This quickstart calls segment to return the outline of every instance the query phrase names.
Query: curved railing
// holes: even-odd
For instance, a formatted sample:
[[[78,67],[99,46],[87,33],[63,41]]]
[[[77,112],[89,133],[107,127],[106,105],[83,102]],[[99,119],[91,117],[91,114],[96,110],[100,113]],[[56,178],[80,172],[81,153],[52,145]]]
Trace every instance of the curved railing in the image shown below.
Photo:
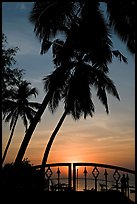
[[[58,189],[59,191],[60,177],[61,172],[59,168],[60,167],[68,167],[67,177],[68,181],[67,184],[69,189],[73,188],[71,186],[72,175],[71,170],[71,163],[49,163],[51,164],[46,164],[45,167],[45,178],[47,179],[48,183],[47,191],[48,190],[49,192],[50,188],[51,187],[52,187],[53,186],[52,177],[53,174],[52,167],[57,167],[57,179]],[[36,165],[38,166],[33,166],[33,168],[38,169],[42,168],[41,167],[41,165]],[[51,186],[50,185],[50,180],[51,182]]]
[[[135,171],[127,168],[112,165],[96,163],[53,163],[49,164],[45,164],[45,178],[48,182],[48,186],[47,190],[49,191],[54,190],[58,191],[69,190],[77,191],[82,190],[86,191],[88,190],[103,191],[114,190],[121,191],[121,179],[123,175],[123,173],[126,177],[127,181],[125,194],[129,197],[130,197],[130,192],[135,192]],[[62,167],[67,167],[67,171],[66,172],[67,176],[67,181],[63,182],[62,183],[63,178],[61,178],[62,171],[61,170]],[[81,180],[83,184],[83,188],[79,189],[78,185]],[[34,168],[38,169],[42,166],[40,165],[36,165],[38,166],[34,166]],[[92,182],[92,187],[88,184]],[[54,177],[53,174],[53,170],[54,172]]]
[[[133,170],[122,167],[111,165],[106,164],[92,163],[74,163],[73,166],[73,189],[76,190],[76,181],[78,178],[78,168],[76,167],[84,167],[84,171],[83,172],[84,176],[85,190],[87,190],[87,176],[88,172],[86,167],[93,167],[91,173],[93,177],[94,183],[94,190],[96,191],[98,190],[97,187],[98,186],[97,183],[99,179],[98,179],[100,172],[99,168],[100,168],[104,169],[104,173],[102,170],[102,172],[104,175],[104,180],[103,178],[100,180],[104,181],[104,184],[102,184],[102,188],[104,185],[106,192],[108,189],[108,174],[109,176],[108,169],[112,170],[111,171],[111,174],[113,177],[116,189],[117,190],[119,189],[119,185],[121,176],[121,174],[126,174],[127,183],[127,187],[129,187],[129,181],[130,181],[129,174],[131,175],[135,175],[135,171]],[[129,195],[129,188],[127,190]],[[76,170],[77,168],[77,172]],[[113,169],[113,173],[112,171]]]

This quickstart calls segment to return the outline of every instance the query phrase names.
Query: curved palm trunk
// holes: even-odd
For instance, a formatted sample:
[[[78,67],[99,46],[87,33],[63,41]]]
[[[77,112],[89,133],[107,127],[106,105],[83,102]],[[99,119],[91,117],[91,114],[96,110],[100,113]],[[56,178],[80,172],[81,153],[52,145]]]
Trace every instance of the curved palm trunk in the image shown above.
[[[47,161],[49,153],[50,150],[53,142],[55,138],[55,137],[57,134],[64,120],[67,115],[67,110],[65,110],[58,123],[51,136],[45,150],[41,166],[41,172],[44,173],[45,169],[45,165]]]
[[[49,91],[45,97],[42,103],[35,116],[28,129],[25,135],[22,143],[18,152],[17,156],[15,160],[14,165],[17,165],[15,166],[19,165],[22,160],[26,150],[29,142],[34,131],[36,127],[36,126],[40,120],[41,117],[48,104],[50,98],[52,94],[52,91]]]
[[[7,154],[7,152],[11,143],[12,138],[14,133],[15,127],[17,123],[18,118],[18,114],[16,118],[16,119],[12,128],[10,136],[7,144],[2,158],[2,165],[4,161]]]

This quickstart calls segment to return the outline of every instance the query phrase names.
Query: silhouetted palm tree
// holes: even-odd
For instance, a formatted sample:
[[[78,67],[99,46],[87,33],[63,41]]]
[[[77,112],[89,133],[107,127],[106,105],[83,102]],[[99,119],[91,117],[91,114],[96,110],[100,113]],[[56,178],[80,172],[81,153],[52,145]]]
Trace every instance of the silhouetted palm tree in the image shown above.
[[[113,82],[99,67],[90,65],[81,60],[82,61],[79,60],[74,66],[73,72],[71,72],[71,75],[67,81],[64,91],[64,93],[63,97],[65,106],[64,108],[65,110],[58,123],[50,138],[45,150],[42,162],[41,170],[44,171],[45,164],[46,164],[50,149],[57,133],[59,130],[65,118],[68,114],[71,114],[74,119],[78,120],[83,114],[85,119],[89,114],[92,118],[95,108],[92,99],[92,90],[94,87],[97,91],[96,95],[101,102],[105,107],[107,114],[109,113],[108,103],[107,99],[107,95],[106,92],[107,92],[112,95],[118,99],[119,99],[119,96],[115,86]],[[55,103],[53,106],[55,99],[52,98],[49,104],[49,105],[52,111],[55,107]],[[49,78],[47,76],[45,82],[49,84],[48,79],[49,81],[50,75]]]
[[[132,54],[135,53],[135,7],[135,0],[112,0],[107,2],[107,11],[109,15],[109,24],[114,30],[118,35],[120,38],[126,45],[129,50]]]
[[[64,89],[66,86],[73,70],[77,63],[76,60],[78,58],[78,54],[75,50],[74,54],[73,59],[64,60],[64,62],[62,62],[61,57],[63,53],[62,51],[60,55],[59,48],[57,50],[57,47],[64,49],[64,47],[61,47],[59,44],[58,47],[56,44],[56,50],[54,46],[53,49],[54,62],[56,66],[56,68],[54,72],[49,76],[46,78],[48,79],[45,86],[47,93],[40,107],[37,112],[28,129],[24,137],[23,141],[19,150],[17,156],[15,160],[15,165],[19,163],[22,159],[26,150],[27,146],[36,127],[42,115],[48,104],[49,104],[52,111],[57,107],[59,102],[62,98],[63,97]],[[126,62],[126,58],[117,51],[112,51],[112,55],[113,54],[117,57],[118,57],[125,62]],[[108,66],[103,64],[101,67],[101,65],[97,67],[100,69],[104,72],[108,72]],[[88,56],[87,54],[84,58],[84,60],[88,61]]]
[[[63,36],[66,40],[64,47],[63,53],[70,58],[73,54],[74,49],[78,50],[77,51],[82,49],[84,53],[88,54],[91,59],[93,63],[104,63],[111,62],[112,55],[111,54],[111,49],[112,43],[110,39],[109,29],[101,12],[99,8],[99,3],[95,1],[82,1],[78,2],[64,1],[55,1],[54,4],[52,0],[47,2],[41,2],[35,3],[32,11],[30,17],[31,22],[34,23],[35,27],[34,32],[35,30],[36,35],[42,42],[41,53],[45,53],[49,48],[51,44],[50,40],[57,36],[59,32],[63,33]]]
[[[108,70],[107,64],[112,62],[112,47],[112,43],[110,37],[108,28],[102,15],[99,9],[99,4],[93,1],[91,7],[88,1],[73,2],[67,1],[57,1],[55,2],[51,1],[46,2],[38,2],[34,3],[34,7],[31,14],[30,19],[35,25],[35,32],[37,36],[42,42],[42,46],[41,53],[45,53],[50,47],[52,45],[57,48],[53,52],[55,51],[54,64],[57,69],[53,74],[52,78],[53,82],[44,99],[39,109],[36,114],[34,119],[30,125],[25,135],[22,143],[15,160],[15,164],[18,164],[22,159],[26,150],[27,146],[36,127],[41,117],[51,98],[55,98],[55,91],[58,98],[54,103],[58,103],[62,96],[62,92],[64,88],[66,82],[65,82],[70,73],[69,69],[72,70],[72,65],[79,54],[86,55],[85,61],[90,62],[93,66],[95,65],[101,69],[105,72],[109,71]],[[58,34],[58,32],[64,33],[66,38],[64,43],[62,40],[54,40],[52,44],[51,40]],[[56,52],[56,51],[60,46],[63,48]],[[69,62],[72,58],[74,61]],[[83,30],[85,31],[83,35]]]
[[[51,99],[52,98],[54,99],[54,103],[51,104],[56,107],[57,107],[60,99],[61,101],[63,91],[68,77],[69,77],[70,71],[72,67],[72,63],[70,62],[71,63],[64,64],[57,68],[50,77],[50,84],[49,82],[47,93],[42,102],[41,105],[35,115],[35,116],[30,124],[30,125],[24,137],[23,141],[19,150],[17,156],[15,160],[15,165],[17,165],[21,162],[28,144],[30,140],[34,130],[40,119],[49,102]]]
[[[68,31],[72,26],[73,23],[78,24],[85,24],[86,30],[82,29],[77,36],[78,38],[81,33],[86,33],[88,42],[92,39],[98,45],[101,42],[97,41],[99,35],[101,35],[104,22],[106,24],[108,23],[110,27],[114,27],[114,30],[122,40],[126,43],[129,49],[133,54],[135,51],[135,0],[113,0],[109,1],[105,0],[89,1],[91,0],[73,1],[61,1],[55,0],[57,1],[35,2],[33,8],[31,12],[30,18],[31,22],[35,24],[35,32],[37,36],[42,42],[42,50],[46,45],[50,46],[49,40],[56,36],[60,32],[67,35]],[[105,3],[107,8],[107,12],[109,15],[109,19],[101,21],[101,15],[100,3]],[[97,36],[93,35],[97,34]]]
[[[18,83],[17,87],[15,87],[9,90],[9,94],[7,98],[5,98],[2,104],[3,120],[5,120],[5,122],[10,122],[10,128],[11,132],[5,149],[2,160],[2,164],[3,163],[7,154],[7,152],[11,143],[16,125],[19,118],[20,117],[23,121],[26,130],[27,132],[28,120],[30,123],[35,115],[36,111],[40,106],[40,104],[36,102],[29,102],[29,98],[33,95],[35,96],[35,98],[38,93],[36,89],[37,88],[32,88],[30,87],[30,83],[25,80]]]

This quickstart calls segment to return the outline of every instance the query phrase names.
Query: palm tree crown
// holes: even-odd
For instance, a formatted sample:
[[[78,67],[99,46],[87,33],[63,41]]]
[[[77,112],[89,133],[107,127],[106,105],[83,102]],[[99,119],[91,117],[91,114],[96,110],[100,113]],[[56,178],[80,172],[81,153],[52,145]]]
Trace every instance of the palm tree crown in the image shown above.
[[[114,30],[118,35],[120,38],[126,45],[129,50],[132,54],[135,53],[135,0],[111,0],[113,1],[108,1],[107,6],[107,11],[109,15],[109,24]]]
[[[30,21],[34,24],[35,28],[34,30],[37,36],[42,42],[42,52],[44,52],[44,48],[50,46],[49,40],[54,38],[58,33],[62,33],[68,36],[68,31],[75,33],[76,39],[78,43],[82,43],[84,46],[84,48],[88,45],[88,47],[92,48],[95,43],[96,46],[96,50],[98,50],[97,47],[101,49],[101,43],[108,39],[107,38],[102,41],[101,35],[102,36],[109,31],[105,28],[108,23],[109,27],[114,27],[114,30],[118,35],[127,45],[132,54],[135,52],[135,0],[116,0],[108,1],[104,0],[102,1],[98,0],[92,1],[88,0],[76,1],[64,1],[66,0],[61,1],[55,0],[57,1],[35,2],[32,10],[30,16]],[[109,19],[105,20],[102,14],[100,7],[101,2],[105,3],[107,8],[107,12],[109,15]],[[80,40],[81,40],[80,34],[84,35],[82,39],[87,40],[88,44],[83,44]],[[78,33],[76,28],[73,32],[72,30],[74,25],[80,25]]]
[[[42,161],[41,169],[41,173],[44,173],[45,165],[47,161],[52,144],[65,118],[68,114],[71,114],[74,119],[76,120],[80,119],[83,114],[85,120],[88,115],[92,117],[95,111],[95,107],[93,102],[92,99],[92,88],[95,88],[97,92],[96,93],[97,96],[101,102],[105,107],[107,114],[109,113],[108,103],[107,98],[107,92],[115,97],[120,100],[118,93],[114,84],[112,80],[108,77],[106,73],[99,68],[101,67],[96,66],[92,66],[84,61],[84,57],[83,59],[79,59],[70,65],[74,64],[73,65],[68,71],[69,74],[67,76],[64,83],[60,83],[61,85],[59,88],[59,82],[54,90],[53,98],[52,96],[49,101],[49,106],[52,111],[57,107],[59,99],[65,100],[64,101],[64,108],[65,110],[56,127],[53,132],[45,149],[45,150]],[[61,72],[60,68],[57,68],[53,73],[45,78],[44,79],[46,87],[45,87],[47,92],[52,86],[52,82],[53,84],[52,77],[57,71],[58,70]],[[59,93],[60,87],[63,87],[60,92],[60,96]],[[63,78],[64,77],[61,77],[61,82]],[[62,69],[63,73],[65,72]],[[57,81],[57,79],[53,82]]]
[[[34,116],[36,112],[35,108],[36,109],[40,108],[40,104],[35,102],[29,102],[30,97],[34,94],[35,98],[38,93],[36,89],[37,88],[32,88],[30,87],[30,83],[26,81],[21,81],[15,89],[14,87],[11,91],[10,89],[12,95],[10,99],[5,99],[3,103],[3,119],[7,122],[11,121],[10,124],[10,129],[11,129],[14,123],[16,117],[19,116],[22,118],[24,125],[27,131],[28,121],[28,119],[30,123],[31,121]]]
[[[84,62],[84,57],[82,60],[72,61],[65,66],[65,69],[62,65],[57,68],[56,69],[53,73],[47,76],[43,79],[45,84],[45,89],[47,93],[50,89],[54,89],[54,92],[52,96],[49,101],[49,108],[53,113],[56,108],[60,100],[63,100],[65,105],[65,109],[67,110],[67,114],[71,114],[72,115],[74,119],[79,119],[84,113],[84,119],[88,115],[92,116],[95,110],[94,105],[92,99],[92,88],[95,88],[97,91],[97,96],[101,102],[102,102],[105,107],[107,113],[109,113],[106,91],[110,94],[111,94],[115,97],[120,100],[118,93],[115,86],[113,82],[101,68],[101,67],[97,66],[93,66],[88,63]]]
[[[27,131],[28,122],[31,122],[35,115],[36,111],[40,106],[40,104],[36,102],[29,102],[30,97],[34,94],[35,98],[38,93],[36,89],[37,88],[32,88],[30,87],[30,83],[25,80],[26,81],[19,81],[16,87],[9,89],[10,95],[7,96],[9,97],[4,99],[2,104],[3,120],[6,122],[10,122],[10,127],[11,133],[6,147],[3,156],[2,161],[3,163],[12,139],[16,124],[19,117],[21,117],[22,120],[24,124],[26,131]]]

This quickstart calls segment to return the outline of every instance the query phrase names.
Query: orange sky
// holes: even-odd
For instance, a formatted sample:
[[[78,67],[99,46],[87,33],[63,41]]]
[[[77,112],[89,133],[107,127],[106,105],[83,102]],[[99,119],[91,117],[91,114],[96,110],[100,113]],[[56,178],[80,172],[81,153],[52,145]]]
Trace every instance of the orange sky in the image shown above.
[[[62,126],[55,139],[50,152],[48,160],[48,163],[57,162],[88,162],[103,163],[121,166],[134,169],[135,152],[134,143],[134,130],[133,128],[134,120],[129,122],[127,117],[125,121],[124,115],[117,113],[110,114],[108,115],[104,112],[101,113],[97,112],[93,118],[82,119],[78,121],[75,121],[68,115]],[[61,114],[60,108],[53,116],[47,109],[45,112],[40,123],[38,125],[35,132],[32,137],[25,154],[25,158],[28,158],[32,164],[40,164],[44,153],[44,149],[53,130]],[[22,124],[18,125],[15,133],[13,142],[9,151],[5,162],[14,161],[16,154],[22,140],[24,128]],[[8,125],[4,124],[3,133],[5,140],[3,140],[3,147],[4,147],[6,140],[7,135],[9,134]]]

